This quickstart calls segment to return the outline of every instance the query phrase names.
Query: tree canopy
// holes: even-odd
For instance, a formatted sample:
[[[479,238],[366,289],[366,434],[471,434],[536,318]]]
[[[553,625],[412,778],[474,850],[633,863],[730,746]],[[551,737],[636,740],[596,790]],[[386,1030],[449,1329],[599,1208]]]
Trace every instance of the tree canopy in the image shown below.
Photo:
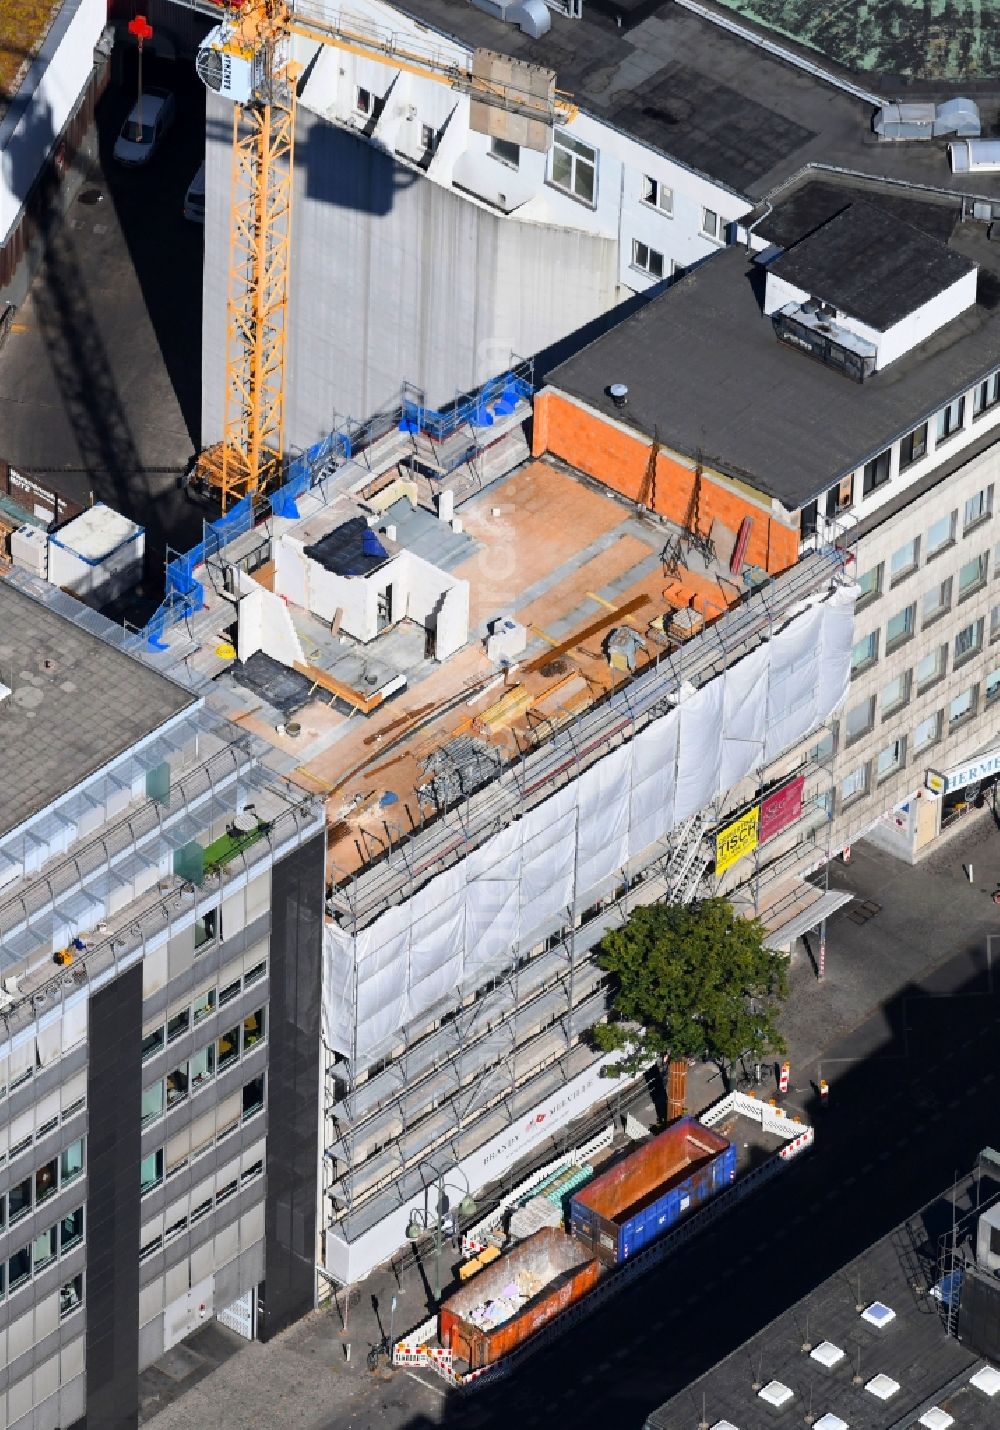
[[[680,1060],[706,1053],[726,1074],[744,1053],[757,1061],[786,1049],[777,1025],[778,1012],[788,992],[787,957],[764,947],[765,930],[759,921],[738,916],[727,899],[711,898],[695,905],[659,904],[637,908],[624,926],[605,935],[598,963],[613,976],[611,1019],[595,1029],[595,1038],[602,1049],[622,1051],[623,1059],[607,1067],[608,1076],[636,1075],[656,1059]]]

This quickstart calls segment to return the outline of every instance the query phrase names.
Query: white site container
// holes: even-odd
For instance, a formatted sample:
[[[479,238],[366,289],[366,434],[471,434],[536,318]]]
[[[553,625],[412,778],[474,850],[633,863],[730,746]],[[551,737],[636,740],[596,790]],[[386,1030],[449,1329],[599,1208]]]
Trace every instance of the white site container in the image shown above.
[[[142,573],[145,538],[144,528],[102,503],[98,503],[48,537],[48,581],[98,606],[107,604],[137,583]]]

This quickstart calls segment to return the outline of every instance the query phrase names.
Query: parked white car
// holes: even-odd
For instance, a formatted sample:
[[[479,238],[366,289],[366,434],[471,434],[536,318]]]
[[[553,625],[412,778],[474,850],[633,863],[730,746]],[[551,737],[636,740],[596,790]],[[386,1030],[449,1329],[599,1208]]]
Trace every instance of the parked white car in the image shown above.
[[[124,123],[114,146],[113,155],[116,161],[126,165],[137,166],[148,162],[174,119],[176,106],[173,94],[166,90],[151,89],[143,93],[141,101],[137,101]]]
[[[186,192],[183,208],[183,216],[189,221],[203,225],[205,221],[205,162],[202,161]]]

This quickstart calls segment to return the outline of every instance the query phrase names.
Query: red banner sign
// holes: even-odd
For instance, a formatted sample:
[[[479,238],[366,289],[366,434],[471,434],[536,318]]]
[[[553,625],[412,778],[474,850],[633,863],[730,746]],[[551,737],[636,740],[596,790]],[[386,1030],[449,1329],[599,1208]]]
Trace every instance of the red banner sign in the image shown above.
[[[760,805],[759,843],[763,843],[775,836],[797,820],[801,813],[805,775],[800,775],[764,799]]]
[[[151,39],[154,33],[153,28],[144,15],[138,15],[128,23],[127,30],[136,38],[141,46],[143,41]]]

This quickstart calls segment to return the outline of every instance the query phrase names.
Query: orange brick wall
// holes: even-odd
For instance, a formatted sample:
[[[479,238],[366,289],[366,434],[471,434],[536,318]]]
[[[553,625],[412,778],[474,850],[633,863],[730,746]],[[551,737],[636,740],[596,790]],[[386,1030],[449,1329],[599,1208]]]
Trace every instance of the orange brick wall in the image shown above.
[[[537,457],[549,452],[628,498],[637,500],[649,461],[650,441],[627,433],[597,413],[583,407],[552,390],[544,390],[535,397],[533,432],[533,454]],[[748,515],[754,521],[745,560],[773,573],[783,570],[797,561],[799,537],[798,525],[791,527],[773,517],[767,507],[756,504],[731,485],[703,471],[699,503],[700,528],[707,535],[715,518],[735,533]],[[695,472],[662,450],[657,461],[655,510],[679,525],[684,525],[693,495]]]

